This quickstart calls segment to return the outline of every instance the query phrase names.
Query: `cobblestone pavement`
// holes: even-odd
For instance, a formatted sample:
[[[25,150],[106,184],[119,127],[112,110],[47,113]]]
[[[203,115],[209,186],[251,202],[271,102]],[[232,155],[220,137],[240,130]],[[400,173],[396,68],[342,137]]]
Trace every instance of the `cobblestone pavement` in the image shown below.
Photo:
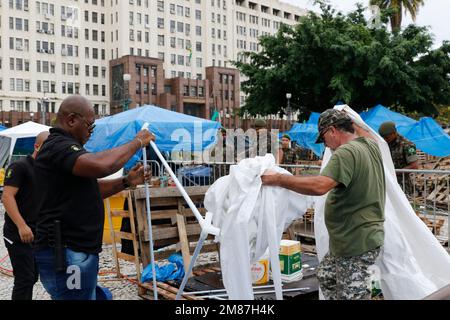
[[[128,280],[117,278],[114,272],[114,264],[113,259],[112,246],[104,244],[100,257],[99,285],[106,287],[112,292],[114,300],[142,300],[137,293],[137,285]],[[0,234],[2,239],[0,243],[0,300],[6,300],[10,299],[14,280],[11,273],[7,270],[12,270],[3,238],[4,212],[2,204],[0,202]],[[205,253],[200,254],[196,262],[196,266],[207,264],[218,261],[218,256],[216,252]],[[33,300],[50,300],[50,297],[43,287],[41,282],[39,281],[34,285]],[[126,261],[121,261],[121,272],[132,279],[136,277],[135,265]],[[168,262],[163,260],[161,263]]]

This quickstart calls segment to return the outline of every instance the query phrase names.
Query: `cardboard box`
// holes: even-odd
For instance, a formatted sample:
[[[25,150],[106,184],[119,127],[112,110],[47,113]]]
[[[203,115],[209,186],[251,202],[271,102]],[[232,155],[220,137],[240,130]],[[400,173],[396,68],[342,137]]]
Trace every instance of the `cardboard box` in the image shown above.
[[[298,252],[291,255],[287,255],[281,254],[279,255],[280,263],[281,274],[284,275],[290,275],[299,271],[302,269],[301,252]]]
[[[301,250],[301,245],[299,241],[289,240],[282,240],[280,246],[280,250],[279,254],[281,274],[284,275],[291,275],[298,272],[302,269]]]
[[[289,255],[291,255],[298,252],[301,252],[301,245],[299,241],[291,240],[281,240],[280,247],[280,254]]]

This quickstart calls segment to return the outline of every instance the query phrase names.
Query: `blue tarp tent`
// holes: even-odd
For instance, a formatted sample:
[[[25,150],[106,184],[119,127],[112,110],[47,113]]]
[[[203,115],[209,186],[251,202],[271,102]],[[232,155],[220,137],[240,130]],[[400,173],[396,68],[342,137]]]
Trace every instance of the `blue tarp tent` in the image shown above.
[[[381,105],[377,106],[367,111],[360,114],[363,120],[373,129],[377,132],[380,125],[386,121],[395,121],[398,132],[409,140],[416,144],[417,148],[422,151],[433,156],[444,157],[450,155],[450,136],[431,118],[423,118],[417,121],[401,114],[390,110]],[[305,148],[311,149],[316,155],[321,156],[324,149],[324,145],[314,143],[318,133],[317,127],[318,123],[319,113],[312,113],[307,123],[299,124],[295,124],[287,133],[300,145]]]
[[[390,110],[380,105],[378,105],[366,112],[361,113],[361,116],[366,123],[373,129],[378,132],[378,129],[381,124],[386,121],[391,121],[395,122],[398,132],[412,142],[416,144],[417,149],[434,156],[443,157],[450,155],[450,137],[433,119],[428,117],[419,119],[421,121],[417,121],[401,114]]]
[[[399,127],[399,132],[400,130],[404,131],[408,128],[408,132],[405,132],[405,137],[409,140],[415,143],[418,149],[428,154],[435,156],[441,157],[445,157],[450,155],[450,137],[441,127],[436,121],[429,117],[425,117],[420,119],[417,123],[412,126],[406,127]]]
[[[310,116],[307,122],[309,124],[313,124],[318,125],[318,121],[320,116],[320,113],[312,112],[310,115]]]
[[[313,151],[317,156],[321,157],[325,149],[324,144],[316,144],[315,142],[317,138],[318,132],[318,121],[320,114],[313,112],[307,122],[308,123],[296,123],[292,126],[290,130],[286,132],[291,138],[295,142],[302,147]]]
[[[417,121],[401,114],[390,110],[385,107],[381,105],[378,105],[366,112],[362,112],[360,115],[363,120],[373,129],[377,132],[379,127],[382,123],[387,121],[391,121],[395,122],[397,127],[400,134],[404,135],[408,129],[404,130],[403,127],[409,128],[417,123]]]
[[[124,112],[100,119],[95,122],[96,126],[93,134],[84,147],[91,152],[97,152],[113,148],[129,142],[141,128],[145,122],[149,122],[149,130],[156,136],[156,143],[160,151],[164,152],[179,151],[201,151],[208,148],[216,141],[217,131],[221,125],[217,122],[203,119],[175,112],[165,109],[150,105],[141,106]],[[140,158],[142,153],[140,150],[125,166],[125,168],[131,168]]]

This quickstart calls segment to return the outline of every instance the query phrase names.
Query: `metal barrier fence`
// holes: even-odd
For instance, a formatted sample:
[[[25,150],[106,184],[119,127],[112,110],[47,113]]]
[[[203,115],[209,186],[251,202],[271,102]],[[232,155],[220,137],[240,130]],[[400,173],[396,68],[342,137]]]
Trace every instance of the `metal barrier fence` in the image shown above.
[[[450,227],[449,223],[450,203],[450,171],[436,170],[396,170],[399,183],[416,213],[419,217],[433,233],[442,245],[450,249],[449,241]],[[169,163],[180,181],[185,186],[200,186],[211,185],[219,178],[229,174],[230,166],[235,163],[220,162],[210,163],[201,163],[193,161],[173,161]],[[314,209],[310,208],[304,216],[293,224],[296,236],[314,238]],[[301,165],[279,165],[294,175],[318,175],[320,170],[320,166],[303,164]]]

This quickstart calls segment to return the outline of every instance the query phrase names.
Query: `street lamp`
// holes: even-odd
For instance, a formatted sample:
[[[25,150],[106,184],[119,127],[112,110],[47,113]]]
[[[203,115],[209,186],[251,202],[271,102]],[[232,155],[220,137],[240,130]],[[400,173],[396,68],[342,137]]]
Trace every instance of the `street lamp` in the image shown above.
[[[41,123],[45,125],[46,117],[46,113],[47,105],[45,105],[49,102],[49,98],[47,97],[46,96],[46,91],[44,91],[44,95],[43,98],[39,99],[39,100],[41,107]]]
[[[131,79],[131,75],[127,73],[125,73],[124,75],[123,73],[124,87],[125,87],[123,91],[121,92],[125,93],[122,95],[122,104],[121,102],[122,107],[122,111],[127,111],[131,102],[131,100],[129,97],[129,82]]]
[[[31,121],[35,122],[34,121],[34,112],[30,112]]]
[[[292,94],[290,93],[286,93],[287,103],[287,107],[286,111],[288,119],[288,123],[290,126],[291,122],[291,114],[292,112],[290,104],[290,100],[292,96]]]

